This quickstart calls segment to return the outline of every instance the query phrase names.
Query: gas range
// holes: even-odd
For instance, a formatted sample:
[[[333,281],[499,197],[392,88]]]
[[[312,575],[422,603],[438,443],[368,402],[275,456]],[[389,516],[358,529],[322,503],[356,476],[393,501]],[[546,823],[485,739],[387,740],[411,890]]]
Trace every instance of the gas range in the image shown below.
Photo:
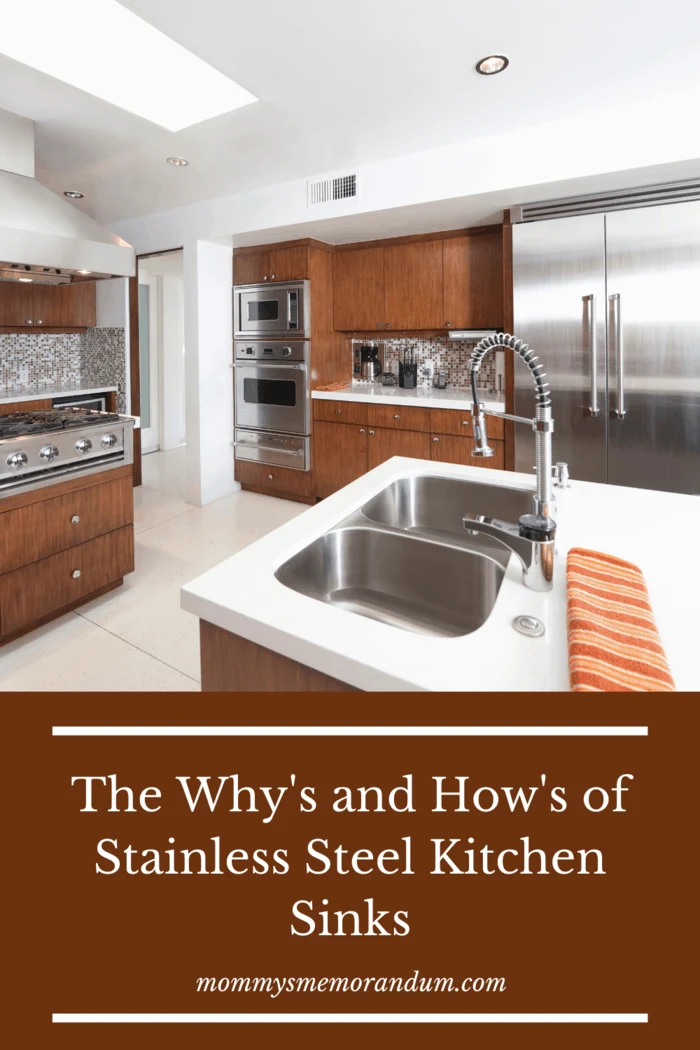
[[[112,413],[76,408],[65,408],[44,411],[11,413],[0,417],[0,496],[52,484],[69,476],[74,477],[133,463],[133,418]]]

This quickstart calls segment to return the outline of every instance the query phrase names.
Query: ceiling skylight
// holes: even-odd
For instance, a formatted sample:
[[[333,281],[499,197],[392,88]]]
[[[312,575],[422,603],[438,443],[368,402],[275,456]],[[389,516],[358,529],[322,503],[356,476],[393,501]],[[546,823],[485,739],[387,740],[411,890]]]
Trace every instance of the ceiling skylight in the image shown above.
[[[256,101],[255,96],[114,0],[72,0],[68,6],[55,0],[0,0],[0,52],[16,60],[172,131],[176,131]]]

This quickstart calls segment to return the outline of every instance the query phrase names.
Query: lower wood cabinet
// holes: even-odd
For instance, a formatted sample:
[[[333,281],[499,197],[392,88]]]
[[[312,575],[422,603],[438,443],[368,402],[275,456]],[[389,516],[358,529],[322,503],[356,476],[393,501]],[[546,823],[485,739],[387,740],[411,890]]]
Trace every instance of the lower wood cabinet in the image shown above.
[[[471,414],[451,409],[435,409],[316,400],[314,404],[314,429],[312,438],[314,461],[314,491],[317,498],[326,497],[390,458],[397,456],[496,469],[505,469],[505,452],[503,419],[487,418],[487,429],[494,456],[486,459],[472,457],[473,444]],[[359,425],[353,423],[366,409],[368,424]]]
[[[38,399],[35,400],[0,404],[0,415],[12,414],[18,412],[31,412],[48,410],[52,409],[52,399]]]
[[[244,489],[301,502],[315,502],[313,471],[304,471],[236,460],[235,467],[235,479],[240,482]]]

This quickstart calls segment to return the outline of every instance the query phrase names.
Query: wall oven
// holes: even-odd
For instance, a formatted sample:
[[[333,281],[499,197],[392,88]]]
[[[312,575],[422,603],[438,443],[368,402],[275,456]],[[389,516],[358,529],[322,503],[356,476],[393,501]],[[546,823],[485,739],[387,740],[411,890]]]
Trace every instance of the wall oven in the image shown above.
[[[311,404],[309,366],[309,343],[305,341],[249,341],[235,341],[234,348],[235,455],[237,459],[286,466],[296,469],[310,469]]]
[[[255,338],[310,338],[309,281],[296,281],[287,283],[234,286],[234,337]]]

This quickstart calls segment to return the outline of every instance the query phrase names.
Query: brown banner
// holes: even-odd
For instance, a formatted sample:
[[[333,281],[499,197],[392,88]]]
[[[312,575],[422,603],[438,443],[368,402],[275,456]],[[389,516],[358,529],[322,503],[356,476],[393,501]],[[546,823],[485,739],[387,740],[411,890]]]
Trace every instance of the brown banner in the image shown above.
[[[444,1036],[476,1047],[585,1045],[653,1047],[677,1044],[690,1033],[691,974],[686,961],[691,948],[693,784],[698,718],[694,698],[614,699],[380,696],[196,698],[111,695],[27,697],[9,701],[6,862],[12,993],[7,1007],[18,1047],[271,1045],[287,1038],[315,1043],[426,1041],[425,1024],[363,1025],[186,1024],[144,1025],[52,1023],[52,1014],[429,1014],[648,1015],[647,1023],[464,1023]],[[55,736],[51,726],[298,726],[445,726],[441,736]],[[453,726],[648,727],[648,735],[459,735]]]

